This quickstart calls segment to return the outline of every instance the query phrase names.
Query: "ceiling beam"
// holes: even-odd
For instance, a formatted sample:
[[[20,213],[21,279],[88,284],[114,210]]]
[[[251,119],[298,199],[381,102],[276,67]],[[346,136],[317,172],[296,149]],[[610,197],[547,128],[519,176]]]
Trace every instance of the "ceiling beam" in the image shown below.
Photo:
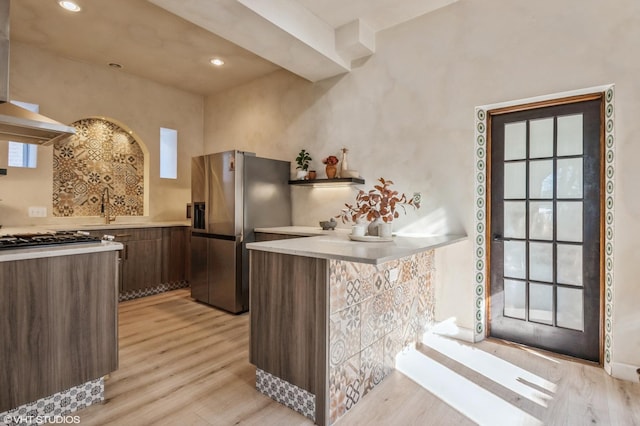
[[[350,71],[351,59],[344,59],[337,51],[335,45],[335,30],[294,0],[271,0],[267,2],[258,0],[148,0],[153,3],[278,65],[310,81],[314,82],[345,73]]]
[[[350,71],[353,61],[372,55],[375,51],[376,32],[396,25],[453,3],[459,0],[379,0],[368,3],[360,0],[355,10],[363,16],[354,16],[352,20],[336,28],[322,19],[322,9],[316,4],[293,0],[147,0],[158,6],[242,47],[263,58],[312,82],[336,76]]]

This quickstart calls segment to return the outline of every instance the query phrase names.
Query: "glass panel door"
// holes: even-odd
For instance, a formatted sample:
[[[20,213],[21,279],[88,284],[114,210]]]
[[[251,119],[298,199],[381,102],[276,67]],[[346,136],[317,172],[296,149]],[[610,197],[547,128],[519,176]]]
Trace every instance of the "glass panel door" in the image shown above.
[[[594,361],[599,359],[600,274],[600,192],[601,100],[592,100],[491,116],[491,153],[492,157],[491,180],[491,270],[490,335]]]

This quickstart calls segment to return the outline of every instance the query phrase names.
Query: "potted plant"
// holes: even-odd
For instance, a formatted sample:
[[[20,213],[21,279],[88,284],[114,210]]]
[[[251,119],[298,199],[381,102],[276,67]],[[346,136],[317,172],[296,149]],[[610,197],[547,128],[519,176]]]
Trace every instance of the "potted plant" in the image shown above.
[[[360,190],[356,196],[356,200],[355,204],[351,204],[345,203],[345,209],[336,217],[342,219],[343,223],[351,221],[355,223],[363,219],[370,223],[369,228],[369,235],[378,235],[377,225],[383,224],[383,236],[387,237],[391,235],[391,226],[394,219],[399,217],[400,211],[406,213],[406,207],[420,208],[420,194],[416,193],[413,197],[409,198],[403,193],[401,194],[391,188],[393,181],[382,178],[378,179],[379,184],[373,186],[375,187],[368,191]]]
[[[337,157],[333,155],[323,158],[322,162],[326,165],[326,171],[327,177],[328,179],[332,179],[336,176],[337,170],[336,166],[339,161]]]
[[[295,160],[297,164],[296,170],[297,169],[299,170],[296,175],[297,179],[304,179],[308,173],[309,163],[312,159],[309,153],[303,148],[299,153]]]

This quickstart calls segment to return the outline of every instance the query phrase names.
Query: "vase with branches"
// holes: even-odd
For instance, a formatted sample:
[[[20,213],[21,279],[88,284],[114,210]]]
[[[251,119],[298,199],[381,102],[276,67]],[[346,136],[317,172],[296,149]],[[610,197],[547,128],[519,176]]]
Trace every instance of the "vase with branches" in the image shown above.
[[[401,212],[405,213],[408,207],[416,209],[420,208],[420,194],[416,193],[412,198],[391,188],[394,182],[381,177],[378,180],[379,184],[374,185],[374,188],[368,191],[360,190],[356,196],[355,204],[345,203],[345,207],[336,218],[340,218],[344,223],[350,222],[357,223],[358,221],[365,220],[370,223],[386,223],[391,224],[393,220],[399,217]],[[375,234],[375,230],[370,226],[369,234]]]

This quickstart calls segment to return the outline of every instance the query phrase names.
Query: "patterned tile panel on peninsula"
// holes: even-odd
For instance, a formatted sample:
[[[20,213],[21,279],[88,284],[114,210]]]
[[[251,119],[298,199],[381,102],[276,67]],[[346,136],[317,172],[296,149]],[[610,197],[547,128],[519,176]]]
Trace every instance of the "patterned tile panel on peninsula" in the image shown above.
[[[434,251],[430,250],[422,253],[377,265],[378,266],[332,259],[329,264],[330,282],[329,373],[329,424],[334,423],[351,409],[362,398],[385,378],[395,368],[395,356],[404,348],[420,340],[422,335],[435,320],[434,292],[432,282],[434,271]]]
[[[316,399],[314,417],[317,424],[332,425],[352,409],[389,374],[395,369],[397,354],[421,341],[435,320],[434,289],[435,270],[433,246],[428,245],[418,252],[406,253],[386,261],[369,263],[342,257],[328,259],[278,252],[282,240],[251,244],[251,329],[250,362],[260,370],[279,379],[265,382],[262,376],[256,378],[256,388],[308,417],[307,397],[288,385],[303,389]]]

